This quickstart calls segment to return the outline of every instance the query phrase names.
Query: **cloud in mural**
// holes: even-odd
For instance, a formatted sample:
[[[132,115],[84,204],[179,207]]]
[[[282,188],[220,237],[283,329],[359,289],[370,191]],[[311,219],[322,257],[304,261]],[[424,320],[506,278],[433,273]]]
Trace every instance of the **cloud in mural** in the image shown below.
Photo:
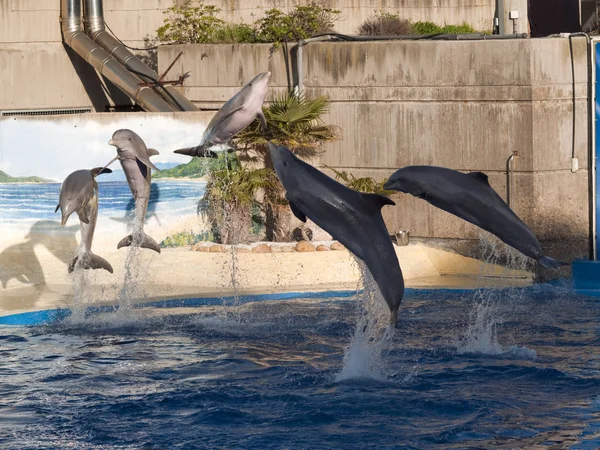
[[[161,154],[152,158],[154,163],[187,163],[191,157],[174,154],[173,150],[195,144],[206,125],[184,121],[158,115],[137,114],[127,116],[109,123],[102,123],[86,115],[52,119],[20,119],[14,118],[0,121],[0,169],[12,176],[38,176],[59,181],[75,170],[100,166],[105,164],[116,155],[114,148],[108,145],[108,141],[116,129],[127,128],[137,132],[149,147],[157,149]]]

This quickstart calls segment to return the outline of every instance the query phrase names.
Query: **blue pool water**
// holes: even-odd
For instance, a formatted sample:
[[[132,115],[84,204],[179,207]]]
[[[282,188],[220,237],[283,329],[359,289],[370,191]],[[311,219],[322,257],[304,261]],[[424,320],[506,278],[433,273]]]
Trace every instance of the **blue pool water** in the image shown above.
[[[375,322],[363,312],[368,302],[359,298],[337,298],[266,301],[233,306],[126,311],[43,327],[0,328],[0,447],[9,449],[90,448],[107,449],[283,448],[300,449],[345,448],[564,448],[591,449],[600,447],[600,306],[598,300],[574,295],[568,286],[543,285],[524,289],[453,291],[409,291],[402,304],[399,326],[391,342],[381,341],[369,331]]]

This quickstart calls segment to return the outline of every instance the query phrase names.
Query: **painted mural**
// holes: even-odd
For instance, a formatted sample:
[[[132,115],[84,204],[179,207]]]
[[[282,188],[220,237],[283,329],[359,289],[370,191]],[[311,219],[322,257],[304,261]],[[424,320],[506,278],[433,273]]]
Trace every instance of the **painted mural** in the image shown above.
[[[113,132],[122,128],[128,128],[140,135],[148,147],[157,149],[161,154],[152,157],[153,163],[162,170],[153,176],[150,199],[146,221],[146,231],[159,243],[178,232],[187,231],[200,234],[202,227],[197,214],[197,205],[204,192],[205,184],[200,173],[180,175],[179,167],[190,162],[191,157],[174,154],[173,149],[197,144],[205,125],[194,120],[184,121],[161,115],[143,114],[125,114],[121,115],[87,115],[52,118],[0,119],[0,295],[25,289],[42,292],[48,284],[67,284],[66,268],[76,251],[80,237],[80,225],[76,214],[72,215],[64,228],[60,222],[60,211],[55,213],[62,181],[75,170],[102,167],[116,155],[116,149],[108,144]],[[122,258],[115,247],[120,239],[130,233],[134,209],[134,200],[119,163],[115,162],[111,167],[113,173],[98,176],[99,205],[98,220],[93,243],[93,251],[109,259]]]

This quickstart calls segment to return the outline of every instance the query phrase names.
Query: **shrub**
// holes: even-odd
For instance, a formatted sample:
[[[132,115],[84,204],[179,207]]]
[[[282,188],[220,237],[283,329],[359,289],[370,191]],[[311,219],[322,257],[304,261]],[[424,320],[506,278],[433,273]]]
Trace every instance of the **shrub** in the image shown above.
[[[401,19],[398,15],[382,12],[375,14],[375,17],[366,20],[358,29],[358,34],[364,36],[385,36],[408,35],[413,34],[413,28],[411,22],[405,19]]]
[[[184,247],[193,245],[203,240],[209,240],[209,233],[195,234],[191,231],[182,231],[166,238],[160,243],[160,248],[177,247]]]
[[[213,43],[233,44],[236,43],[252,43],[259,42],[255,28],[250,25],[243,23],[238,24],[227,24],[215,30],[213,39]]]
[[[437,34],[442,33],[442,28],[433,22],[427,21],[420,21],[413,24],[413,33],[416,35],[426,35]]]
[[[175,4],[163,12],[167,15],[162,26],[157,29],[157,34],[158,38],[161,42],[176,43],[201,43],[214,42],[214,37],[215,31],[223,26],[225,22],[215,16],[222,10],[212,5],[204,5],[201,0],[198,6],[192,6],[191,0],[186,0],[183,4],[179,5]]]
[[[278,44],[283,42],[296,41],[309,38],[317,35],[329,33],[334,30],[333,26],[341,11],[329,8],[325,8],[319,1],[314,0],[303,6],[297,5],[291,12],[287,13],[275,8],[266,11],[265,16],[257,20],[254,24],[258,41],[263,42],[271,42]]]
[[[449,34],[467,34],[474,33],[477,31],[467,23],[463,22],[462,24],[458,25],[445,25],[441,30],[442,33]]]

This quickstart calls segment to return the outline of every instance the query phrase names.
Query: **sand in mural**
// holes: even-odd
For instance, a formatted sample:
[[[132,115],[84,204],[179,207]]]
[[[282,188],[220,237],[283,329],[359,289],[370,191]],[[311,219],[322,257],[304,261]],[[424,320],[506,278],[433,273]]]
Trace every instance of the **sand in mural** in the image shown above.
[[[68,264],[76,251],[80,237],[78,217],[72,217],[64,228],[60,224],[60,213],[55,213],[61,183],[66,176],[75,170],[102,166],[116,155],[116,150],[107,143],[116,129],[128,128],[137,132],[149,146],[158,149],[161,154],[151,159],[161,169],[168,169],[189,162],[189,157],[174,154],[172,150],[196,142],[202,128],[197,123],[180,121],[161,116],[137,115],[124,115],[122,120],[102,124],[86,116],[30,120],[9,119],[0,121],[0,296],[11,291],[27,288],[41,294],[49,284],[56,283],[52,275],[66,273]],[[201,226],[197,214],[197,205],[204,192],[205,184],[202,179],[176,178],[154,178],[146,221],[147,231],[159,242],[179,231],[201,232]],[[115,252],[118,241],[129,233],[134,209],[134,201],[119,163],[112,165],[113,173],[99,176],[99,212],[94,244],[99,253]]]

